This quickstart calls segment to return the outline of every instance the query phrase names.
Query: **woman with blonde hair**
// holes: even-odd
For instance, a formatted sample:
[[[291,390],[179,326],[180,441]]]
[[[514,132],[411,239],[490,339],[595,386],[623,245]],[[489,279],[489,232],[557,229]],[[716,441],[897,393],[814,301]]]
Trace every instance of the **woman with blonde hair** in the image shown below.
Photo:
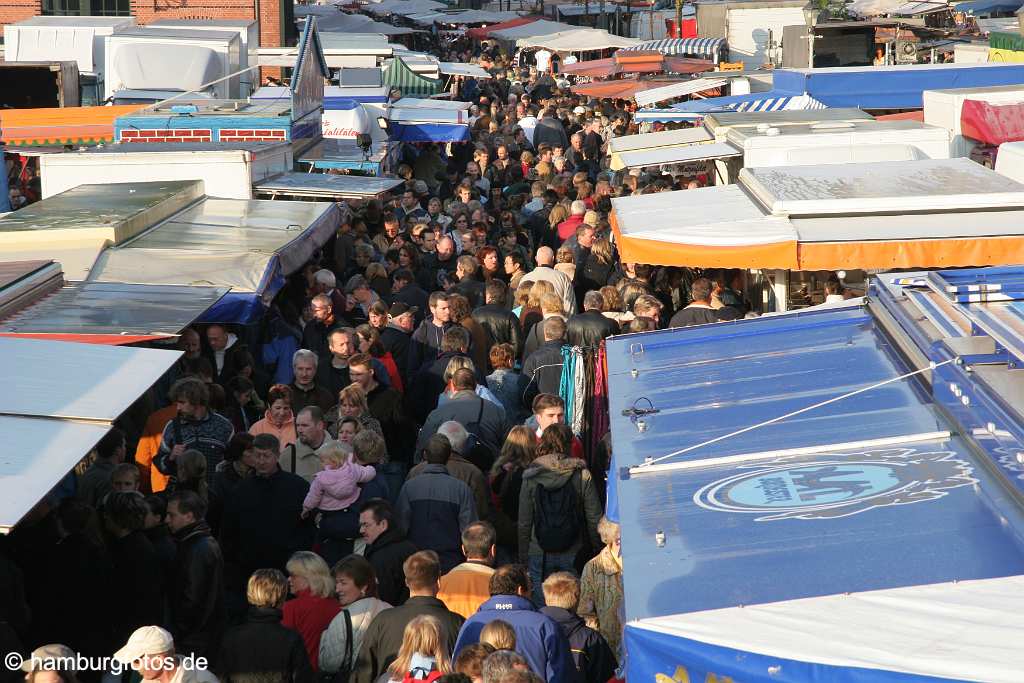
[[[307,551],[300,551],[293,554],[287,562],[288,581],[290,592],[296,597],[284,603],[282,624],[298,633],[302,638],[310,661],[315,672],[317,668],[320,640],[322,634],[340,610],[341,606],[334,596],[335,581],[326,562],[317,554]]]
[[[382,428],[379,421],[370,414],[365,391],[360,384],[353,382],[339,391],[339,404],[325,414],[325,421],[333,438],[337,438],[340,421],[347,417],[356,419],[360,424],[361,428],[372,430],[383,436]]]
[[[606,285],[599,290],[604,300],[605,308],[603,315],[623,325],[633,320],[635,315],[630,311],[626,311],[624,303],[618,289],[614,286]]]
[[[524,425],[519,425],[511,429],[502,446],[500,454],[490,472],[490,485],[496,500],[495,524],[498,544],[508,549],[514,557],[518,541],[518,528],[519,501],[523,472],[530,466],[534,459],[537,440],[532,430]]]
[[[530,289],[530,296],[520,316],[520,320],[524,335],[528,335],[536,323],[540,322],[544,317],[540,299],[546,294],[555,294],[554,286],[548,281],[540,280],[535,282]]]
[[[476,367],[487,368],[489,347],[487,331],[472,316],[472,309],[468,299],[460,294],[449,294],[448,300],[451,323],[462,326],[469,333],[471,341],[469,351]]]
[[[549,213],[548,218],[551,234],[556,234],[557,232],[558,224],[569,218],[569,208],[563,204],[559,203],[554,205]]]
[[[442,634],[441,625],[437,618],[429,615],[421,615],[412,619],[405,627],[402,645],[396,658],[387,671],[390,683],[399,683],[408,677],[414,680],[432,681],[443,675],[451,672],[451,666],[446,639]]]
[[[584,566],[581,576],[580,596],[577,612],[586,622],[588,626],[600,632],[614,652],[619,658],[623,627],[619,612],[624,595],[622,572],[621,541],[621,533],[619,525],[602,516],[596,529],[604,546],[600,552]]]
[[[445,390],[438,397],[438,406],[445,405],[450,399],[450,395],[453,391],[452,379],[457,371],[464,368],[470,370],[476,375],[476,366],[473,360],[465,356],[454,356],[449,361],[445,368],[443,377],[446,384]],[[475,391],[476,395],[498,406],[502,406],[501,402],[486,385],[478,383]]]

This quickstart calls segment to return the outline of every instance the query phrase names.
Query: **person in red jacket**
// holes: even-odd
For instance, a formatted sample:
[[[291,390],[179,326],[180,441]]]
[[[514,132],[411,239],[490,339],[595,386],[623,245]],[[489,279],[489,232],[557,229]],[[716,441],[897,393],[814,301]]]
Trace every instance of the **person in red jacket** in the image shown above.
[[[317,671],[321,635],[341,609],[340,604],[334,595],[335,582],[325,561],[317,554],[307,551],[293,553],[286,566],[290,591],[295,597],[285,602],[282,609],[283,615],[281,623],[299,633],[302,638],[314,672]]]

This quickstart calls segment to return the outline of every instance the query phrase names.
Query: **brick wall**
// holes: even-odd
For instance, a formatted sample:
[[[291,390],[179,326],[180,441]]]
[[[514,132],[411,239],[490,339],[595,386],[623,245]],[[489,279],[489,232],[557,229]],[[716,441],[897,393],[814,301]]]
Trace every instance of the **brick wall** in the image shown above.
[[[41,14],[42,10],[41,0],[0,0],[0,26],[24,20]]]
[[[282,3],[293,0],[132,0],[131,8],[138,24],[143,25],[161,19],[237,19],[260,20],[260,40],[262,46],[273,47],[282,45]],[[0,26],[42,14],[42,0],[0,0]]]
[[[213,141],[230,142],[285,142],[288,138],[286,129],[222,129],[216,134],[210,129],[139,129],[124,129],[119,132],[119,142],[135,142],[144,143],[163,142],[209,142]]]

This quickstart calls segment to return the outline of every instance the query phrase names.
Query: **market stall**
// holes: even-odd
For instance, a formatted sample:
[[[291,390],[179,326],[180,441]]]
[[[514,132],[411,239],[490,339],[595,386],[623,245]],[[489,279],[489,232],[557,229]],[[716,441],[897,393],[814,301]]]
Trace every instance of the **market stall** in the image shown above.
[[[1018,454],[1024,450],[1024,419],[1017,401],[1020,336],[999,325],[1019,314],[1019,267],[881,276],[873,280],[867,302],[774,317],[615,337],[607,342],[613,458],[609,483],[609,510],[621,523],[628,679],[670,681],[736,680],[756,683],[962,681],[1011,682],[1020,677],[1015,644],[1024,633],[1020,593],[1024,561],[1024,511]],[[996,292],[1000,286],[1018,293],[999,303],[953,303],[953,291]],[[921,307],[912,293],[942,306]]]

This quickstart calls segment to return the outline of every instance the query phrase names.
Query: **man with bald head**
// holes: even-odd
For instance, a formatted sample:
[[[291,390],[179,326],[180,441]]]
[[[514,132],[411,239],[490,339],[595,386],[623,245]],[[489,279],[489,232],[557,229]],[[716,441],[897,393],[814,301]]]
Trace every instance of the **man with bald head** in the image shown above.
[[[437,240],[435,251],[425,257],[419,274],[421,278],[419,284],[424,291],[430,292],[442,289],[442,285],[438,277],[440,273],[444,273],[446,277],[455,271],[458,257],[454,242],[450,236],[446,235]]]
[[[576,302],[572,282],[569,277],[560,271],[554,269],[555,253],[550,247],[544,246],[537,250],[536,257],[537,267],[528,273],[521,279],[519,287],[526,286],[538,281],[546,281],[552,284],[556,294],[563,300],[563,309],[568,316],[576,312]]]

